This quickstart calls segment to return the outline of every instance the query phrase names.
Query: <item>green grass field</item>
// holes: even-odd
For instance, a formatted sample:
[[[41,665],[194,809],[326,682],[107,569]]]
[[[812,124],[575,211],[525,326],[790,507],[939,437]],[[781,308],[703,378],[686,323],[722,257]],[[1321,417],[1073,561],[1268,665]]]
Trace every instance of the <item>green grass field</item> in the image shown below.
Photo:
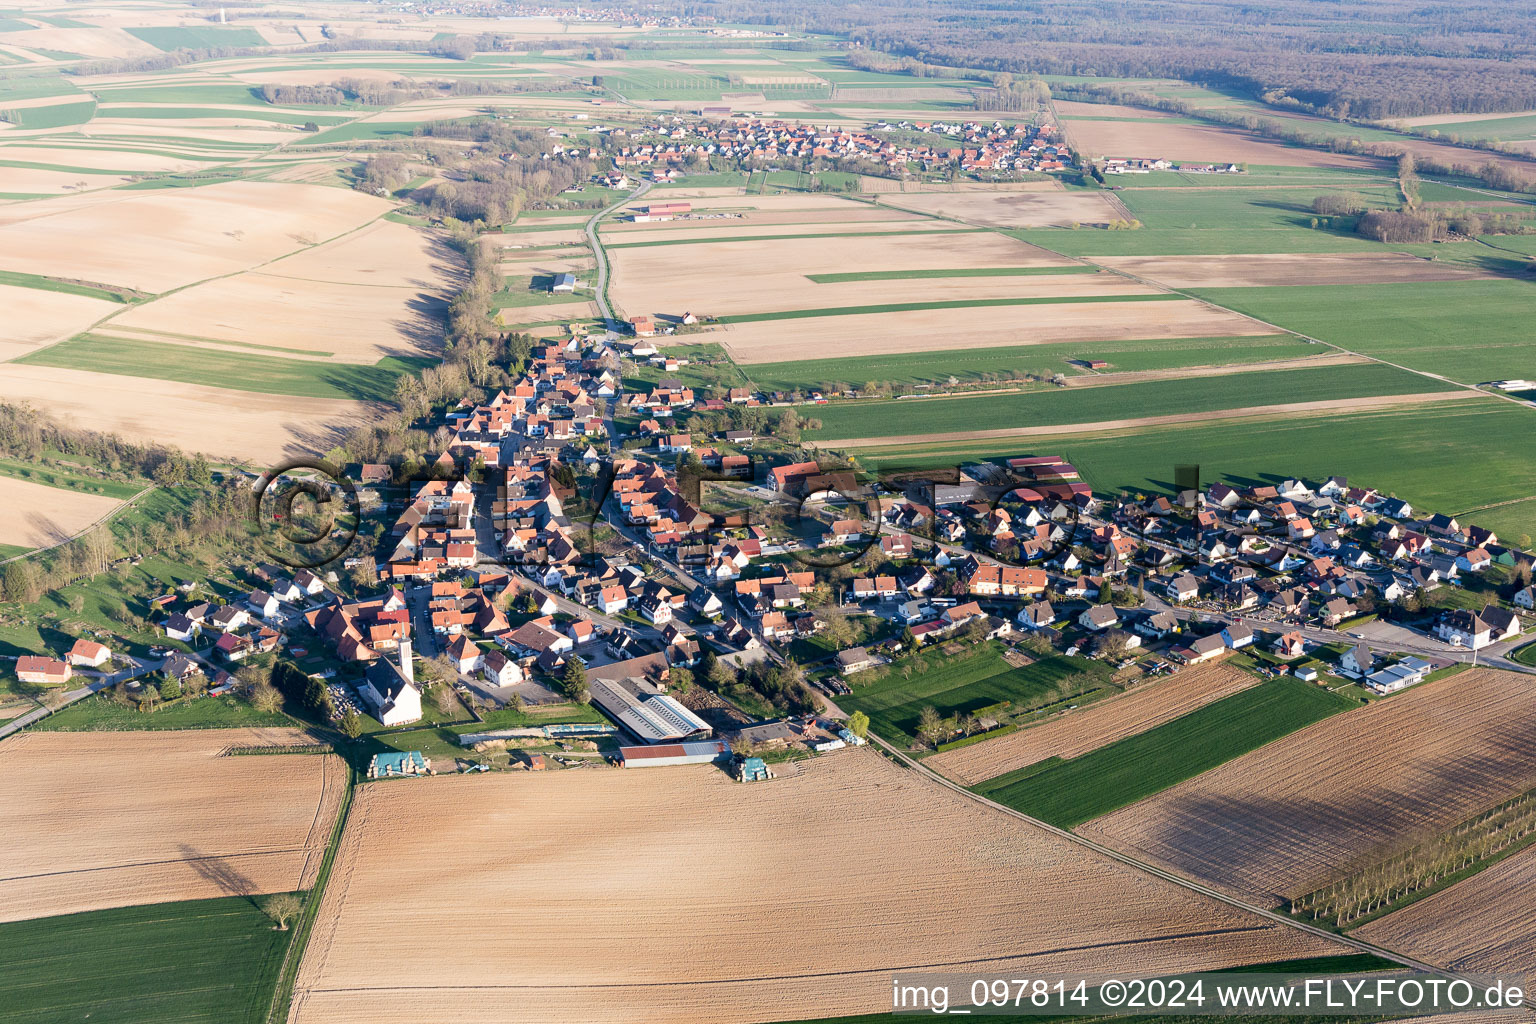
[[[837,358],[746,365],[741,368],[759,387],[775,389],[835,388],[838,383],[861,386],[873,381],[899,385],[944,384],[952,377],[959,381],[1032,372],[1080,374],[1089,372],[1070,360],[1104,360],[1111,364],[1106,373],[1236,364],[1319,355],[1326,350],[1288,335],[1138,340],[1113,342],[1059,343]]]
[[[540,275],[531,277],[509,277],[505,279],[503,286],[491,299],[492,310],[546,305],[575,303],[590,300],[593,294],[591,287],[584,284],[574,292],[560,293],[551,292],[552,275]]]
[[[1154,294],[984,298],[878,304],[861,306],[814,308],[731,315],[718,317],[716,322],[729,324],[852,315],[919,311],[923,310],[1042,305],[1167,301],[1178,301],[1184,297],[1176,294],[1154,293]]]
[[[976,397],[847,402],[820,407],[815,414],[824,425],[806,436],[819,439],[860,438],[1103,421],[1126,418],[1245,409],[1254,406],[1451,390],[1451,386],[1382,364],[1353,364],[1289,370],[1236,372],[1220,377],[1158,380],[1090,388],[1066,388]]]
[[[1309,724],[1358,705],[1325,689],[1283,676],[1215,702],[1175,720],[1030,775],[1028,766],[973,788],[983,795],[1063,828],[1070,828],[1139,800],[1206,771]]]
[[[151,26],[126,29],[130,34],[163,51],[171,51],[179,49],[203,49],[229,47],[262,47],[268,44],[255,29],[239,27],[199,26]]]
[[[137,494],[147,482],[143,484],[102,479],[67,469],[0,457],[0,475],[21,479],[51,487],[126,500]]]
[[[22,129],[56,128],[84,124],[90,121],[96,112],[96,104],[93,99],[80,102],[72,102],[43,106],[5,109],[0,103],[0,112]]]
[[[962,656],[949,657],[936,650],[922,655],[918,671],[904,679],[899,667],[875,682],[860,685],[858,677],[852,678],[853,694],[837,698],[840,707],[868,713],[874,731],[887,738],[912,743],[923,707],[932,706],[944,717],[970,713],[1002,701],[1011,701],[1017,711],[1046,696],[1062,679],[1081,674],[1094,683],[1102,683],[1109,673],[1099,663],[1077,658],[1051,657],[1021,668],[1012,668],[1002,659],[999,647],[991,643]]]
[[[1376,410],[1345,414],[1332,412],[1244,422],[1236,430],[1231,423],[1194,424],[1098,433],[860,449],[860,462],[869,470],[958,465],[964,461],[1043,453],[1061,454],[1077,467],[1096,492],[1169,493],[1176,490],[1174,470],[1177,464],[1199,464],[1203,481],[1247,485],[1274,483],[1294,475],[1319,481],[1336,474],[1412,501],[1418,508],[1456,513],[1481,506],[1536,496],[1536,434],[1530,427],[1532,411],[1499,401],[1474,398],[1413,409]],[[1463,517],[1482,526],[1498,522],[1500,533],[1536,535],[1536,500]]]
[[[255,1024],[265,1021],[291,933],[275,930],[270,919],[248,898],[233,897],[122,908],[0,924],[0,1015],[9,1024],[57,1024],[62,1021],[88,1021],[94,1024]]]
[[[63,95],[84,95],[80,89],[55,71],[39,71],[30,73],[18,72],[0,76],[0,109],[9,101]]]
[[[117,704],[105,693],[84,699],[45,718],[31,728],[41,731],[74,732],[165,731],[254,727],[295,727],[295,721],[280,712],[262,712],[231,696],[183,698],[147,713]]]
[[[1246,189],[1230,186],[1205,189],[1126,187],[1116,193],[1143,227],[1128,231],[1052,228],[1016,230],[1007,232],[1029,242],[1072,256],[1148,255],[1366,251],[1385,251],[1387,247],[1355,235],[1352,226],[1312,227],[1311,203],[1317,195],[1346,191],[1374,205],[1396,206],[1396,191],[1382,185],[1364,182],[1358,186],[1263,189]]]
[[[96,285],[64,281],[40,275],[9,271],[0,271],[0,285],[31,288],[101,299],[107,301],[125,304],[132,301],[134,293],[129,289],[116,289],[108,285]]]
[[[1468,383],[1536,376],[1536,338],[1513,326],[1536,321],[1536,288],[1528,281],[1491,279],[1435,282],[1201,289],[1190,292],[1215,303],[1347,348]]]
[[[162,107],[144,106],[140,107],[127,106],[98,109],[99,116],[105,118],[140,119],[233,118],[264,121],[289,125],[302,125],[311,121],[322,126],[344,124],[351,116],[320,112],[323,108],[313,113],[292,113],[287,111],[258,107],[236,111],[218,108],[202,108],[190,106]]]
[[[251,392],[302,397],[376,401],[390,399],[396,378],[410,369],[400,360],[388,358],[373,366],[294,360],[255,354],[239,354],[157,342],[122,339],[86,334],[30,354],[15,362],[27,364],[68,367],[88,366],[96,372],[161,379]]]

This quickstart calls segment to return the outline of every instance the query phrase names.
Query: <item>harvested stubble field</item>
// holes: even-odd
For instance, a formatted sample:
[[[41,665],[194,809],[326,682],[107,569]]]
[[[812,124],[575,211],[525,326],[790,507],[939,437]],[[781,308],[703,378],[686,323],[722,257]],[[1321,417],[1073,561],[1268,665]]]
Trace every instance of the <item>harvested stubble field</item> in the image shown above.
[[[1330,254],[1280,254],[1201,256],[1110,256],[1093,258],[1093,262],[1172,288],[1201,287],[1230,287],[1335,284],[1372,284],[1421,281],[1449,281],[1492,276],[1477,267],[1431,260],[1402,253],[1334,253]]]
[[[1457,884],[1357,929],[1353,934],[1366,940],[1394,948],[1453,970],[1492,974],[1529,967],[1536,959],[1536,847],[1529,847]]]
[[[882,354],[1014,346],[1064,342],[1273,334],[1273,328],[1194,300],[1080,303],[982,307],[963,311],[965,330],[956,330],[957,311],[951,308],[734,324],[719,338],[737,363],[746,364]]]
[[[415,286],[378,285],[299,278],[281,262],[271,265],[284,273],[249,272],[196,285],[130,309],[104,325],[106,330],[119,327],[162,335],[162,340],[173,341],[178,333],[245,346],[272,346],[315,353],[339,363],[370,365],[387,356],[437,355],[447,306],[443,281]]]
[[[1057,185],[1054,189],[1022,192],[910,193],[883,200],[883,206],[995,227],[1023,228],[1068,227],[1074,224],[1103,224],[1126,219],[1126,214],[1104,194],[1097,192],[1067,192]]]
[[[1066,123],[1067,133],[1075,148],[1109,156],[1133,156],[1150,152],[1178,161],[1250,163],[1281,166],[1366,168],[1379,166],[1379,162],[1371,158],[1289,146],[1251,133],[1214,126],[1159,123],[1159,119],[1097,121],[1077,120]]]
[[[7,779],[7,799],[0,806],[0,831],[26,840],[0,844],[0,920],[11,921],[135,904],[298,890],[312,885],[346,785],[343,762],[329,754],[219,756],[233,747],[287,746],[312,743],[304,733],[286,728],[124,733],[27,733],[0,743],[0,767]]]
[[[618,248],[611,251],[612,273],[609,295],[622,306],[726,315],[777,309],[851,304],[821,301],[833,286],[810,284],[809,275],[844,272],[852,268],[888,271],[977,270],[998,267],[1072,267],[1080,265],[1023,242],[995,233],[923,235],[920,244],[893,245],[890,239],[875,237],[791,238],[758,241],[714,242],[682,246]],[[903,296],[914,286],[939,286],[944,296],[965,297],[965,288],[980,287],[989,295],[1006,294],[1028,278],[945,278],[928,281],[897,281]],[[1050,282],[1060,287],[1079,275],[1065,275]],[[882,291],[844,294],[885,295]]]
[[[888,1007],[891,971],[927,969],[1082,971],[1087,950],[1092,975],[1123,971],[1152,974],[1331,953],[1332,943],[1278,927],[1088,853],[903,771],[866,749],[808,762],[795,776],[743,787],[713,767],[435,778],[364,786],[357,797],[299,975],[290,1021],[294,1024],[340,1024],[389,1018],[475,1022],[745,1022],[875,1012]],[[660,958],[638,937],[665,930],[668,955]],[[379,935],[410,935],[410,942],[379,942]]]
[[[115,498],[82,493],[0,475],[0,545],[32,548],[50,545],[67,539],[117,508],[122,502]]]
[[[36,347],[68,338],[122,308],[119,304],[100,299],[37,288],[0,285],[0,310],[4,310],[5,321],[4,332],[0,337],[0,362],[23,356]]]
[[[119,433],[146,443],[161,443],[265,466],[285,456],[328,452],[352,427],[377,420],[383,408],[371,402],[332,399],[301,398],[226,389],[141,377],[133,377],[48,366],[9,363],[0,377],[0,399],[47,408],[60,422],[86,429]]]
[[[1073,758],[1130,735],[1145,731],[1259,682],[1254,675],[1224,664],[1187,669],[1172,679],[1141,686],[1078,711],[1068,712],[1040,725],[988,741],[933,755],[924,764],[968,786],[1050,758]]]
[[[845,215],[830,215],[814,221],[784,224],[755,224],[747,219],[698,222],[696,226],[684,226],[674,222],[632,225],[628,229],[612,231],[605,225],[603,232],[604,243],[617,248],[665,243],[686,243],[691,244],[742,237],[761,239],[783,236],[837,235],[852,232],[863,234],[901,234],[910,232],[954,229],[962,226],[940,222],[913,214],[887,211],[885,216],[876,220],[839,219]],[[899,241],[885,244],[903,244]]]
[[[1517,792],[1536,786],[1536,764],[1529,755],[1536,738],[1536,696],[1527,677],[1480,668],[1439,680],[1308,727],[1196,778],[1083,826],[1083,834],[1249,899],[1274,902],[1321,886],[1341,867],[1455,823]]]
[[[26,210],[7,209],[0,219],[0,251],[27,253],[27,272],[70,279],[92,280],[153,293],[253,267],[306,246],[305,239],[322,240],[363,225],[389,211],[393,204],[358,192],[297,184],[234,181],[187,190],[113,192],[110,199],[83,204],[78,197],[68,196],[24,204]]]

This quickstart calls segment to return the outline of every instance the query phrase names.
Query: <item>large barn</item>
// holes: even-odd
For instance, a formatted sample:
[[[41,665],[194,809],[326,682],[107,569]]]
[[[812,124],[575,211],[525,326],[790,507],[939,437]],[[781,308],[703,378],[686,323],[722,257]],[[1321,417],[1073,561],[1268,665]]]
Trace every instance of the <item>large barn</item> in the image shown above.
[[[645,744],[672,743],[682,740],[708,737],[713,733],[710,726],[672,697],[661,693],[656,687],[638,676],[615,679],[588,678],[591,700],[604,712]]]

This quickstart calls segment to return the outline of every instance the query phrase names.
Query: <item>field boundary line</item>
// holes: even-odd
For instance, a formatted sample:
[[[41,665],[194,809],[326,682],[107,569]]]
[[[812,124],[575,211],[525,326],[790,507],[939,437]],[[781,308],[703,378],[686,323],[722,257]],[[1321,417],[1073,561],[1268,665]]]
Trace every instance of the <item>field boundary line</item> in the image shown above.
[[[357,786],[356,768],[348,763],[345,770],[347,774],[338,814],[319,866],[314,883],[310,889],[278,973],[266,1019],[268,1024],[283,1024],[291,1010],[298,973],[310,938],[351,810]]]

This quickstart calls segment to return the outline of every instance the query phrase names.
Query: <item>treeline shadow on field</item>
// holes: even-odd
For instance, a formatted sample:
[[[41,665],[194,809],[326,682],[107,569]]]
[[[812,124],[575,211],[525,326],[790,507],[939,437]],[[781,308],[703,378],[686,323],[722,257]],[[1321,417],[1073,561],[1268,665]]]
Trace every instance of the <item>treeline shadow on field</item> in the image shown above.
[[[215,885],[223,895],[243,897],[254,907],[259,906],[255,897],[258,892],[258,885],[227,858],[217,855],[205,854],[189,844],[180,843],[178,849],[186,863],[201,877]]]

